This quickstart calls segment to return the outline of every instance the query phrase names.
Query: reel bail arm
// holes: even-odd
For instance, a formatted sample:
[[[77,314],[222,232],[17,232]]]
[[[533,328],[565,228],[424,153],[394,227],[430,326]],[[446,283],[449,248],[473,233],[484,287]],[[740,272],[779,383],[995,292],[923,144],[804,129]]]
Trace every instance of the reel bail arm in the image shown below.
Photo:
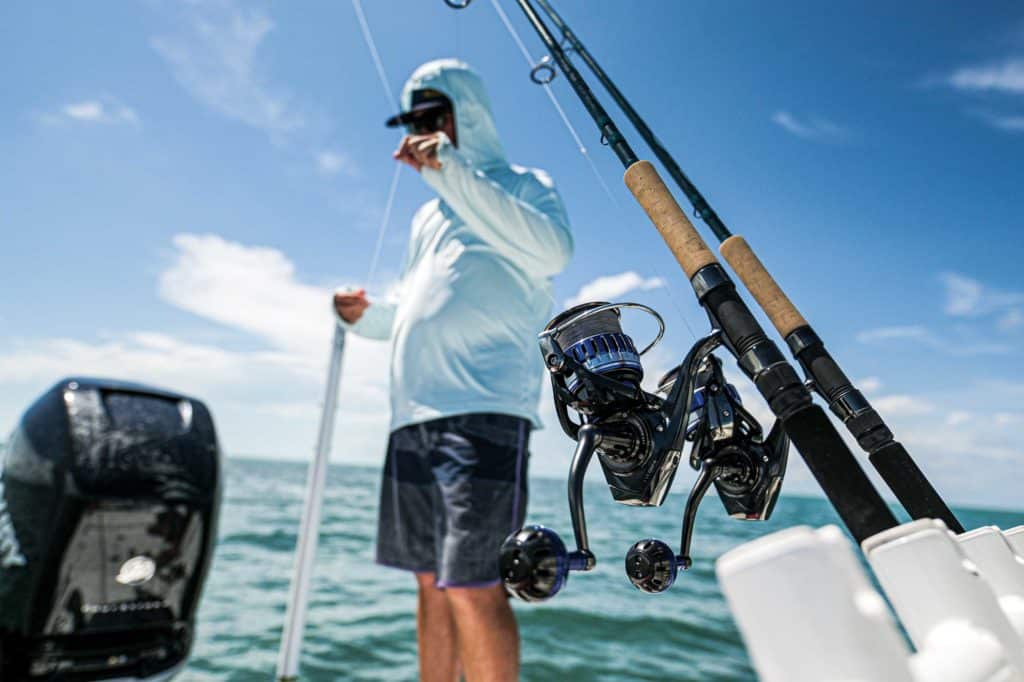
[[[577,445],[571,465],[568,481],[568,498],[576,546],[576,550],[568,555],[569,570],[578,570],[587,571],[593,569],[596,564],[596,559],[589,547],[583,499],[583,486],[586,470],[594,453],[601,442],[601,433],[595,426],[588,424],[579,429]]]

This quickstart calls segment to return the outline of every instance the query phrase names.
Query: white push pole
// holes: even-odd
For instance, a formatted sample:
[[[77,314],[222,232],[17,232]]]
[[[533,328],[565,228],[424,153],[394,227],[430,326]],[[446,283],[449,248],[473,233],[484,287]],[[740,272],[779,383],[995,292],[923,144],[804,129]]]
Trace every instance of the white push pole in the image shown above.
[[[312,571],[318,543],[322,503],[323,498],[336,409],[345,338],[345,332],[339,325],[335,325],[326,389],[314,459],[308,472],[305,500],[299,532],[289,599],[279,654],[276,678],[279,682],[292,682],[297,681]]]

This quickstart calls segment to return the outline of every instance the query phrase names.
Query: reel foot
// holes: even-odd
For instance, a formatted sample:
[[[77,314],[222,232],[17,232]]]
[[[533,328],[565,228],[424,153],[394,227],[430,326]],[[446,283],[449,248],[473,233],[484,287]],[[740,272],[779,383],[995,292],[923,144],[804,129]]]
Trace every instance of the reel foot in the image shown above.
[[[529,525],[511,534],[501,546],[499,560],[500,574],[506,589],[512,595],[527,602],[544,600],[553,596],[565,585],[570,567],[569,555],[563,542],[555,531],[539,525]]]
[[[659,593],[668,589],[674,583],[681,563],[684,569],[689,567],[689,557],[680,561],[670,547],[662,541],[648,538],[637,542],[630,548],[625,559],[626,574],[630,581],[637,589],[649,593]]]

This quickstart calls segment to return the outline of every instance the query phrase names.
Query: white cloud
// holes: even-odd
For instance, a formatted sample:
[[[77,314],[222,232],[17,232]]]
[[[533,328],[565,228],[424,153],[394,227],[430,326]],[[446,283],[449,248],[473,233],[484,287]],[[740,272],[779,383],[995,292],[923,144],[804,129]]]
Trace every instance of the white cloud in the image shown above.
[[[967,67],[962,67],[955,70],[947,77],[946,83],[957,90],[978,92],[987,91],[1018,95],[1024,94],[1024,57],[1011,57],[999,62]]]
[[[924,327],[917,325],[909,326],[897,326],[876,328],[860,332],[856,335],[856,339],[862,343],[868,343],[879,342],[897,339],[922,339],[929,336],[928,330]]]
[[[341,152],[326,150],[316,153],[315,158],[318,170],[325,175],[334,175],[343,172],[348,175],[355,175],[355,168],[352,160],[346,155]]]
[[[1008,344],[983,340],[958,338],[942,336],[921,325],[909,325],[869,329],[857,333],[855,337],[858,342],[866,344],[901,342],[914,342],[924,347],[950,355],[965,357],[984,355],[1001,355],[1014,352],[1014,348]]]
[[[175,261],[159,277],[159,295],[167,302],[212,321],[249,332],[266,341],[291,361],[295,378],[309,386],[322,385],[334,318],[331,303],[332,289],[303,283],[297,278],[294,264],[283,252],[272,248],[246,245],[226,240],[216,235],[181,234],[174,237],[173,242],[177,250]],[[375,441],[386,437],[389,410],[387,389],[390,346],[384,343],[368,341],[351,334],[346,339],[345,366],[342,381],[342,400],[346,414],[365,421],[365,428],[359,433],[358,442],[372,448]],[[271,388],[268,396],[274,396],[275,414],[280,417],[288,413],[281,405],[292,405],[292,409],[305,409],[305,405],[277,399],[278,389]],[[309,409],[315,415],[317,410],[310,399]]]
[[[925,81],[925,85],[941,85],[969,95],[981,95],[992,94],[1013,97],[1024,95],[1024,56],[1011,56],[998,61],[978,65],[964,66],[938,78],[930,78]],[[986,109],[971,108],[967,110],[967,114],[985,123],[992,128],[1003,132],[1014,133],[1024,133],[1024,116],[1019,113],[1001,113]]]
[[[883,384],[880,378],[873,376],[868,376],[855,382],[855,386],[865,394],[870,394],[876,392],[882,388]]]
[[[804,139],[820,141],[839,141],[847,139],[850,132],[845,128],[829,120],[817,117],[810,117],[802,121],[788,111],[780,110],[772,114],[771,118],[772,122],[791,134]]]
[[[121,378],[162,386],[200,397],[211,406],[225,450],[234,454],[258,454],[281,457],[308,457],[315,439],[334,318],[330,308],[331,288],[309,285],[299,280],[293,263],[279,250],[235,243],[214,235],[182,235],[174,237],[175,258],[159,279],[159,296],[170,304],[220,324],[250,333],[261,348],[246,351],[210,342],[199,343],[172,333],[148,331],[121,332],[96,341],[62,338],[18,340],[0,340],[0,381],[6,388],[0,399],[0,415],[8,426],[34,397],[62,375],[89,375]],[[378,461],[387,436],[389,344],[347,336],[334,451],[348,461]]]
[[[302,128],[306,124],[305,117],[294,104],[290,95],[282,89],[269,85],[258,67],[257,53],[274,26],[273,21],[262,10],[237,8],[230,3],[191,5],[184,12],[184,28],[175,34],[156,37],[150,42],[160,56],[169,64],[177,81],[191,96],[220,114],[265,132],[275,141],[281,141],[286,135]]]
[[[1014,308],[1002,315],[997,323],[997,328],[1001,331],[1007,332],[1024,326],[1024,314],[1020,309]]]
[[[1004,114],[995,113],[990,111],[975,111],[974,114],[992,127],[1003,132],[1018,133],[1024,133],[1024,115]]]
[[[664,279],[660,277],[645,278],[632,270],[618,274],[599,277],[584,285],[580,288],[576,295],[566,300],[565,305],[568,308],[584,302],[595,301],[616,301],[627,293],[638,290],[645,291],[665,287],[666,283]]]
[[[48,112],[38,116],[41,122],[51,125],[60,125],[72,123],[139,126],[141,122],[137,112],[111,96],[103,96],[98,98],[75,101],[65,105],[56,112]]]
[[[967,423],[971,420],[973,415],[968,411],[955,410],[948,413],[945,421],[947,425],[954,426]]]
[[[1014,425],[1024,421],[1024,414],[1009,412],[998,412],[993,415],[994,423],[998,426],[1002,427]]]
[[[103,107],[101,103],[94,101],[86,101],[68,105],[64,109],[64,113],[71,118],[82,120],[100,120],[103,116]]]
[[[1002,291],[989,287],[974,279],[960,274],[948,272],[940,276],[945,287],[946,301],[944,311],[951,316],[972,317],[979,317],[1020,305],[1024,305],[1024,293]]]
[[[907,395],[890,395],[875,398],[871,401],[876,410],[881,414],[897,416],[912,416],[932,414],[935,410],[935,406],[918,397]]]
[[[987,319],[1000,333],[1009,334],[1024,325],[1024,314],[1020,311],[1024,303],[1024,293],[996,289],[968,276],[947,271],[939,276],[944,288],[943,312],[952,318]],[[921,325],[903,325],[862,330],[855,337],[858,342],[868,344],[911,342],[921,347],[960,357],[1009,354],[1015,351],[1013,345],[999,340],[992,340],[992,334],[978,324],[937,330]]]
[[[302,352],[326,347],[330,327],[323,322],[330,316],[330,290],[298,282],[294,265],[280,250],[228,241],[217,235],[178,234],[172,239],[176,251],[174,263],[159,276],[159,296],[175,306],[211,320],[256,334],[278,348]]]

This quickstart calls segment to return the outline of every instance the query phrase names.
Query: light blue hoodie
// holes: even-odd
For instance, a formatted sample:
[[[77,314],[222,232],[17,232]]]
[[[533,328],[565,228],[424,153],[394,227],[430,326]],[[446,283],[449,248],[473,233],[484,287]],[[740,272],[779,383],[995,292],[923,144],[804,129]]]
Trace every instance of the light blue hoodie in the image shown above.
[[[550,178],[542,171],[509,164],[504,155],[481,78],[462,62],[446,58],[419,66],[405,85],[402,96],[403,109],[409,109],[413,90],[430,88],[444,93],[454,105],[458,149],[448,141],[439,146],[440,171],[423,167],[422,177],[440,196],[424,204],[413,217],[408,254],[395,301],[373,301],[357,324],[341,326],[370,339],[393,339],[391,386],[392,429],[443,417],[473,412],[493,412],[523,417],[540,426],[536,413],[543,370],[535,337],[549,319],[552,301],[550,279],[565,268],[574,248],[563,203]]]

